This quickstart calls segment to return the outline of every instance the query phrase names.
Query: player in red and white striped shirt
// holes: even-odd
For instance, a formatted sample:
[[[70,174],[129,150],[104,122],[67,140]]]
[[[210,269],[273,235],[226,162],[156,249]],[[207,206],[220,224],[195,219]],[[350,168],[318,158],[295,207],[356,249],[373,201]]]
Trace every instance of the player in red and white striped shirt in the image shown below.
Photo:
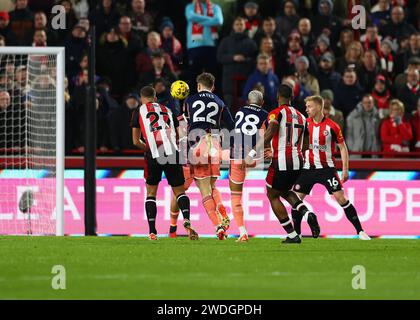
[[[153,87],[148,86],[141,88],[141,101],[142,105],[133,114],[131,122],[133,144],[139,148],[145,151],[145,167],[144,174],[146,181],[147,197],[145,203],[145,209],[148,220],[149,228],[149,240],[157,240],[157,233],[155,223],[157,213],[156,198],[159,183],[164,172],[170,186],[171,186],[178,205],[184,217],[184,226],[188,233],[190,239],[194,240],[198,238],[197,232],[191,227],[190,216],[190,201],[187,195],[185,194],[183,169],[179,162],[179,154],[177,146],[177,129],[179,125],[177,118],[172,114],[171,110],[160,104],[156,103],[156,93]]]
[[[278,90],[278,97],[279,107],[268,114],[268,127],[264,137],[264,142],[265,148],[270,148],[272,157],[266,180],[267,184],[267,193],[272,209],[282,226],[288,234],[287,239],[282,243],[300,243],[301,239],[294,229],[292,222],[289,218],[287,211],[280,199],[282,197],[298,210],[302,216],[308,212],[308,222],[310,226],[314,237],[319,236],[319,226],[315,215],[307,209],[307,208],[294,192],[291,190],[301,171],[303,164],[303,158],[301,148],[303,140],[303,135],[306,125],[306,119],[301,113],[290,105],[292,97],[292,88],[287,85],[281,84]],[[248,158],[255,153],[251,151]]]
[[[325,186],[329,193],[333,195],[337,201],[343,208],[347,218],[354,226],[361,240],[369,240],[370,238],[363,230],[357,215],[357,211],[346,197],[342,188],[342,183],[346,182],[349,178],[348,165],[348,151],[340,127],[333,121],[323,115],[323,110],[324,102],[322,97],[318,96],[311,96],[305,99],[306,105],[306,111],[308,115],[307,126],[307,133],[309,136],[309,149],[305,151],[305,161],[304,168],[294,187],[294,191],[298,193],[299,197],[303,200],[305,196],[309,194],[315,184],[319,183]],[[336,143],[340,150],[343,165],[342,170],[342,179],[340,180],[335,167],[335,160],[333,155],[335,150]],[[292,210],[292,216],[297,233],[300,233],[300,226],[302,217],[296,210]]]

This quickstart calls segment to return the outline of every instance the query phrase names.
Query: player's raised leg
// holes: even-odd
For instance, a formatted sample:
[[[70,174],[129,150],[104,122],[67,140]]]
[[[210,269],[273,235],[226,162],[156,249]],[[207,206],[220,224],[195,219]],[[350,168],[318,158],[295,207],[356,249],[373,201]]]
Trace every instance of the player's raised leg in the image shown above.
[[[283,204],[280,200],[281,192],[272,188],[267,185],[267,195],[271,205],[273,211],[280,223],[283,228],[287,233],[287,238],[282,243],[302,243],[300,238],[294,229],[293,224],[288,215],[286,209]]]
[[[217,177],[213,177],[211,178],[212,190],[212,196],[215,202],[216,206],[216,212],[218,216],[220,222],[226,230],[229,228],[230,223],[230,219],[228,216],[226,209],[223,204],[222,199],[221,193],[220,192],[216,187],[216,185]]]

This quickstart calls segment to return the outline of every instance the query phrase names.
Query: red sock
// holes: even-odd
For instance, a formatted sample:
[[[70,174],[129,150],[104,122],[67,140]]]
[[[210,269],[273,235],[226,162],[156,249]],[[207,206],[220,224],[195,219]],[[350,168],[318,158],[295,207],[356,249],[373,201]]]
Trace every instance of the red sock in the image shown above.
[[[217,226],[219,223],[216,213],[216,205],[214,199],[210,196],[206,196],[202,201],[204,207],[210,219],[214,226]]]
[[[242,192],[232,192],[231,194],[231,198],[232,212],[238,228],[244,226],[243,212],[242,199]]]

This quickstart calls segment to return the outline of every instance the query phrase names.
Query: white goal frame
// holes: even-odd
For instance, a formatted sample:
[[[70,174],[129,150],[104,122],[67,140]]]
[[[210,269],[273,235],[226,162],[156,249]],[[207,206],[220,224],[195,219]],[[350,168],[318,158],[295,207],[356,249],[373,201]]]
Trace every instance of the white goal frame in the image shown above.
[[[64,236],[64,175],[65,155],[64,151],[65,139],[65,103],[64,98],[65,58],[65,47],[6,47],[0,47],[0,54],[33,55],[57,55],[56,70],[56,163],[56,236]]]

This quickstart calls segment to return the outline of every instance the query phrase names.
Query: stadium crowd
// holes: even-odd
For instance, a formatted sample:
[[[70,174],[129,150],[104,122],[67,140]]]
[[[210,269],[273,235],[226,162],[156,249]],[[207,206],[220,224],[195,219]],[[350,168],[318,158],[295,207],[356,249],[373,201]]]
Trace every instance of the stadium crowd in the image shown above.
[[[96,70],[98,141],[98,152],[119,154],[132,148],[129,120],[132,112],[139,104],[139,88],[152,83],[158,94],[158,101],[168,105],[179,112],[179,102],[172,99],[169,92],[170,84],[177,79],[186,80],[194,91],[195,77],[204,70],[217,75],[216,93],[221,96],[234,113],[245,101],[248,92],[256,88],[264,92],[265,108],[269,111],[276,107],[276,94],[279,83],[288,83],[294,90],[293,106],[305,113],[304,98],[319,93],[325,100],[324,114],[338,123],[344,131],[350,152],[395,152],[389,157],[395,157],[398,152],[420,151],[420,2],[415,0],[402,0],[356,1],[366,8],[367,18],[366,29],[353,30],[348,0],[326,0],[226,1],[196,0],[190,1],[98,0],[95,7],[89,7],[87,0],[13,0],[11,11],[0,11],[0,46],[66,46],[66,154],[84,152],[84,113],[88,75],[88,32],[92,21],[96,26]],[[15,70],[4,71],[7,66],[2,64],[0,68],[0,121],[6,125],[5,113],[16,93],[8,91],[7,82],[16,83],[13,90],[18,90],[25,66],[14,66]],[[66,11],[66,29],[53,30],[51,9],[54,4],[63,5]]]

